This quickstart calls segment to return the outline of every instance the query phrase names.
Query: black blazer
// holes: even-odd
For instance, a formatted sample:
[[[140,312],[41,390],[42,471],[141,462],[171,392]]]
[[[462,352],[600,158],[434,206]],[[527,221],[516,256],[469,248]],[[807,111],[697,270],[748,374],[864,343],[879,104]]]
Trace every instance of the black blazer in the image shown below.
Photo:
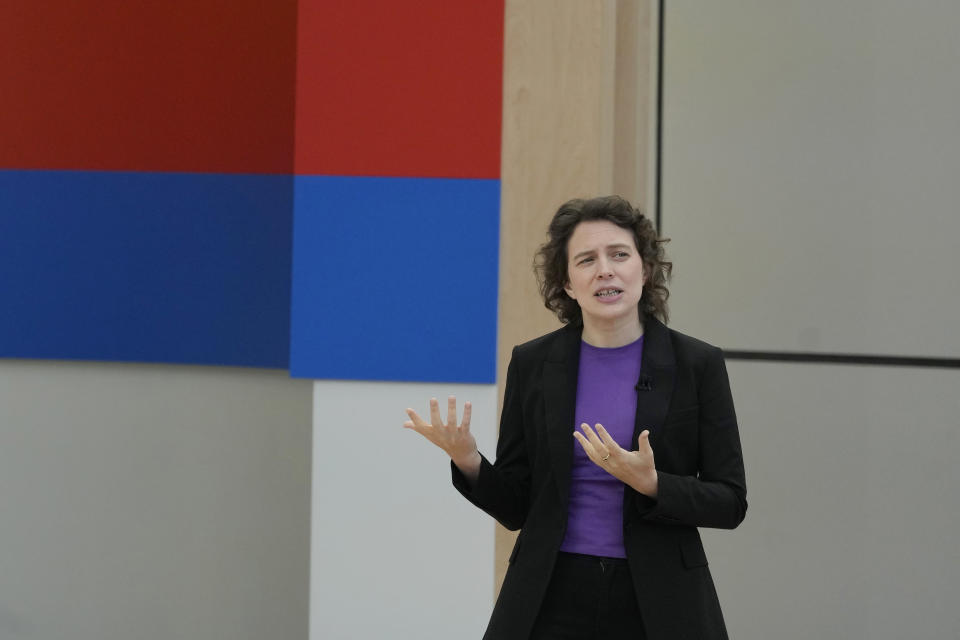
[[[654,500],[625,486],[623,525],[625,548],[647,636],[651,640],[704,640],[728,638],[697,527],[735,528],[744,518],[747,506],[742,451],[722,350],[672,330],[654,318],[647,317],[632,448],[642,430],[648,428],[658,474],[658,497]],[[575,403],[582,327],[568,326],[514,348],[508,371],[496,460],[493,464],[484,458],[474,488],[453,465],[453,485],[470,501],[511,530],[522,529],[511,554],[507,573],[484,638],[491,640],[527,640],[538,613],[565,533],[574,446]]]

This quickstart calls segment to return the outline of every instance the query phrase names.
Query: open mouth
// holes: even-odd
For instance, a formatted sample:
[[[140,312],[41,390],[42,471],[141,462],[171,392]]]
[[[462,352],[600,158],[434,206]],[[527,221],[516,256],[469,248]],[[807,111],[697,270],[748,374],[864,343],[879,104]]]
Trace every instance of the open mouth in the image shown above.
[[[623,291],[619,289],[613,288],[598,290],[594,295],[596,297],[612,297],[623,293]]]

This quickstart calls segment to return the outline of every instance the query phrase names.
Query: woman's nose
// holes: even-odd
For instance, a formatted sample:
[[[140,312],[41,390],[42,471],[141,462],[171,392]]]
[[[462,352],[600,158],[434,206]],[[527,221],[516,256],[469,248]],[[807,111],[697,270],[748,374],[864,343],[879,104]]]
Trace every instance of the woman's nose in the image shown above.
[[[597,276],[599,278],[604,278],[612,276],[612,267],[609,261],[605,259],[599,259],[597,266],[598,267]]]

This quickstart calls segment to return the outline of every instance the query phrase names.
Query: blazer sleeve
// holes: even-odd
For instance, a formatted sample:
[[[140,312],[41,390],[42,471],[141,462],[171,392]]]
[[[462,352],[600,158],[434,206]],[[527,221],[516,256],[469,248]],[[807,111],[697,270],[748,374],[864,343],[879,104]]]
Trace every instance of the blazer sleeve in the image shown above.
[[[745,477],[742,452],[731,391],[722,352],[719,348],[713,348],[708,355],[699,383],[698,470],[697,475],[681,475],[658,470],[658,494],[656,500],[637,493],[636,500],[644,520],[670,524],[731,529],[736,528],[744,519],[747,507]]]
[[[515,346],[508,369],[503,406],[496,452],[496,461],[491,464],[483,454],[476,484],[472,487],[460,470],[451,462],[453,485],[467,500],[493,517],[509,530],[517,530],[523,526],[528,511],[530,490],[530,469],[524,433],[521,380],[519,360]]]

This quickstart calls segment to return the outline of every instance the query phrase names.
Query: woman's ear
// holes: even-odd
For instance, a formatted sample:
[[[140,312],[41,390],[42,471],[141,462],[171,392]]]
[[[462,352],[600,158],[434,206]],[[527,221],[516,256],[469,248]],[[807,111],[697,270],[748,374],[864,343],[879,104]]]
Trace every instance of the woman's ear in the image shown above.
[[[576,300],[576,298],[570,285],[569,281],[567,281],[564,286],[564,290],[567,294],[570,299]]]

